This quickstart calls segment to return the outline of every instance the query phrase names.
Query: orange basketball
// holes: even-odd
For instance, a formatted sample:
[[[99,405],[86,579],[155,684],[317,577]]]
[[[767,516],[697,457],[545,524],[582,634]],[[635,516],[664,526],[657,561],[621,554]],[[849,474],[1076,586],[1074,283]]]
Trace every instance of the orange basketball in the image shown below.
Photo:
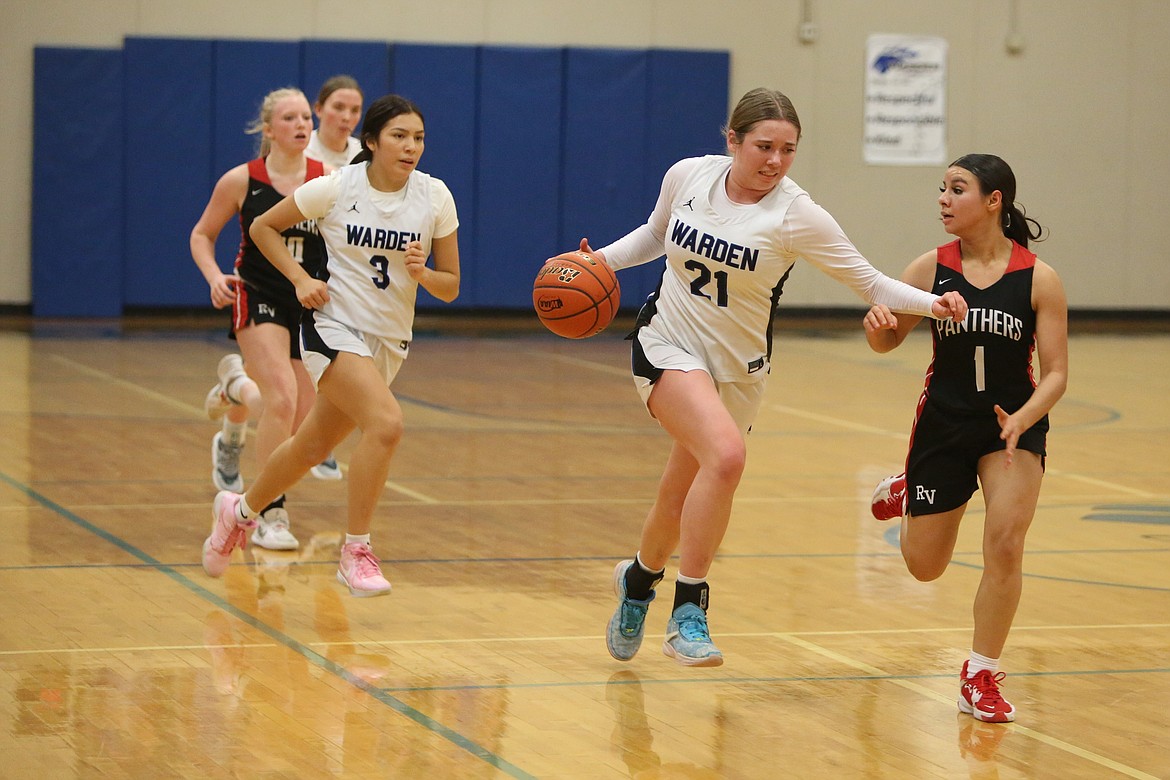
[[[533,291],[533,305],[542,323],[552,332],[560,336],[573,339],[586,338],[597,334],[608,326],[617,312],[620,299],[620,290],[616,276],[606,263],[589,252],[575,251],[562,254],[548,260],[536,276]]]

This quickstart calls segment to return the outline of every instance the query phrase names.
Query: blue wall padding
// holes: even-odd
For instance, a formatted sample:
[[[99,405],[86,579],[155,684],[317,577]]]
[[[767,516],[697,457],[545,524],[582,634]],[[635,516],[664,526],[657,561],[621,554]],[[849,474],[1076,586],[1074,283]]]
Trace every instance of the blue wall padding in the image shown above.
[[[33,313],[37,316],[118,316],[122,309],[122,249],[123,245],[122,156],[123,115],[119,109],[122,95],[122,56],[119,50],[39,48],[34,51],[34,107],[32,199],[32,275]]]
[[[650,55],[650,80],[648,96],[649,145],[647,151],[646,177],[656,199],[663,175],[673,163],[683,158],[707,154],[724,154],[727,148],[722,139],[721,128],[727,119],[729,108],[728,88],[730,60],[728,52],[679,50],[651,50]]]
[[[392,49],[393,92],[403,95],[418,105],[425,119],[426,143],[419,169],[441,179],[452,192],[460,220],[459,237],[461,268],[461,293],[454,306],[468,307],[475,296],[477,265],[475,258],[472,228],[476,221],[477,124],[479,48],[471,46],[406,44],[395,44]],[[447,305],[420,289],[417,301],[420,308],[435,308]]]
[[[369,103],[389,91],[415,100],[426,116],[426,152],[419,168],[444,180],[454,195],[460,216],[461,292],[457,307],[529,310],[533,278],[545,258],[573,249],[584,235],[598,248],[642,224],[653,207],[664,171],[679,158],[725,150],[719,132],[728,108],[729,54],[715,51],[652,50],[392,44],[386,42],[222,40],[127,37],[121,51],[37,47],[34,72],[33,309],[40,316],[114,315],[129,307],[208,307],[208,287],[190,257],[189,236],[222,173],[254,156],[256,137],[244,134],[267,91],[298,84],[312,103],[324,79],[342,72],[358,78]],[[662,264],[656,261],[621,273],[624,309],[635,308],[659,280]],[[222,269],[230,272],[239,242],[238,220],[230,219],[221,232],[217,254]],[[63,191],[75,205],[65,226],[58,203]],[[443,306],[424,292],[418,299],[422,308]],[[78,115],[90,116],[85,131],[72,132]]]
[[[315,102],[322,85],[330,77],[343,74],[355,78],[362,89],[366,105],[390,91],[391,77],[390,44],[383,42],[339,41],[331,40],[306,40],[301,43],[301,60],[300,83],[311,105]]]
[[[641,218],[635,224],[640,224],[650,214],[657,200],[663,175],[679,159],[707,154],[723,154],[726,150],[721,135],[721,128],[727,117],[730,58],[726,51],[650,50],[646,116],[646,143],[643,166],[645,197]],[[635,308],[658,286],[663,268],[663,260],[657,260],[640,266],[624,270],[618,275],[622,286],[622,308]]]
[[[260,136],[246,133],[246,128],[258,117],[263,97],[273,90],[285,87],[300,88],[301,48],[299,42],[281,42],[246,40],[216,41],[214,51],[213,130],[212,162],[217,177],[231,168],[255,157],[258,151]],[[216,245],[216,255],[221,263],[232,261],[237,253],[241,238],[238,223],[229,223],[221,233]]]
[[[125,76],[125,192],[126,238],[123,289],[124,306],[210,306],[207,286],[189,254],[189,234],[206,204],[219,173],[212,165],[213,111],[213,41],[191,39],[126,38],[123,51]]]
[[[588,237],[594,250],[619,238],[644,222],[655,202],[641,173],[649,140],[646,110],[649,54],[644,51],[596,49],[568,49],[566,59],[564,137],[564,163],[561,182],[563,208],[559,252],[577,249],[581,237]],[[622,301],[626,308],[645,298],[647,271],[657,282],[656,268],[641,265],[621,272]]]
[[[258,117],[263,97],[273,90],[285,87],[300,88],[301,45],[296,42],[280,42],[245,40],[215,41],[214,51],[213,132],[213,152],[212,161],[215,171],[221,173],[255,156],[261,136],[246,134],[246,127]]]
[[[560,190],[562,99],[564,50],[545,48],[485,47],[481,52],[478,135],[477,213],[474,229],[474,262],[477,268],[472,304],[491,307],[531,308],[532,283],[544,259],[560,253]]]

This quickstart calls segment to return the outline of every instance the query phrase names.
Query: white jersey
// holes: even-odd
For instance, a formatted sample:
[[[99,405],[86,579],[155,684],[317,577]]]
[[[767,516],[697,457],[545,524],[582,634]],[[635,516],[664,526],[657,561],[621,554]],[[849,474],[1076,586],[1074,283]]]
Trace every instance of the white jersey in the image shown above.
[[[320,161],[333,168],[338,168],[348,165],[351,161],[362,149],[360,140],[352,136],[347,137],[347,144],[345,150],[337,152],[324,146],[319,137],[318,131],[313,129],[305,154],[309,157]]]
[[[666,264],[661,282],[639,314],[638,326],[651,328],[657,336],[701,359],[717,382],[742,382],[763,379],[770,369],[771,325],[783,285],[799,256],[846,284],[869,303],[884,303],[892,309],[927,316],[936,297],[879,273],[856,249],[834,219],[787,176],[757,204],[735,204],[726,196],[725,181],[733,159],[725,155],[683,159],[666,172],[657,204],[646,224],[601,250],[614,270],[650,261],[666,252]]]
[[[347,166],[298,187],[293,196],[303,215],[315,220],[328,252],[319,276],[327,282],[330,300],[319,309],[324,315],[364,333],[397,341],[411,341],[418,283],[408,275],[403,259],[408,242],[420,240],[424,254],[429,255],[433,238],[449,236],[459,226],[453,198],[443,181],[416,170],[411,173],[405,187],[394,193],[379,192],[370,186],[367,175],[368,162]]]

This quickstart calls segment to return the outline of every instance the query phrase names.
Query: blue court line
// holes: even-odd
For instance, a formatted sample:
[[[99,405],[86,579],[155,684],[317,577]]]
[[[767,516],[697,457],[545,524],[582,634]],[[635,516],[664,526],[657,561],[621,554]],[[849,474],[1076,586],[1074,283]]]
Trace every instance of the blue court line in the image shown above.
[[[69,521],[141,561],[149,567],[167,576],[183,587],[256,629],[324,670],[333,674],[401,714],[510,776],[517,778],[530,778],[534,777],[457,732],[428,716],[385,691],[369,684],[343,667],[230,603],[223,598],[189,579],[173,567],[163,563],[118,537],[80,517],[0,471],[0,480]]]
[[[1169,587],[1150,586],[1073,578],[1037,574],[1024,571],[1023,578],[1038,579],[1078,584],[1159,592],[1170,592]],[[1065,554],[1079,554],[1101,552],[1166,552],[1166,548],[1152,548],[1148,550],[1113,550],[1109,549],[1095,550],[1055,551],[1025,551],[1027,557],[1058,552]],[[894,525],[883,534],[884,539],[892,546],[898,548],[899,542],[900,526]],[[984,568],[981,564],[970,563],[958,560],[952,557],[951,564],[980,571]],[[954,556],[967,555],[982,555],[976,552],[968,553],[954,553]]]

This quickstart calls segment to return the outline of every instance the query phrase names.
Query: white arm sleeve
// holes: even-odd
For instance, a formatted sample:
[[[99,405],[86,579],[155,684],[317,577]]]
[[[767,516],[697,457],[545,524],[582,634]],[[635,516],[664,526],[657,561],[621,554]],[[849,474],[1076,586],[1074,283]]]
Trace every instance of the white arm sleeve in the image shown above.
[[[664,236],[656,236],[649,224],[643,224],[623,237],[597,251],[604,255],[606,262],[614,271],[648,262],[664,254]]]
[[[845,284],[871,305],[884,304],[894,311],[934,318],[931,308],[937,296],[882,274],[859,252],[833,217],[823,208],[807,197],[799,197],[792,203],[786,218],[787,235],[785,249],[799,255],[833,278]]]
[[[459,224],[456,207],[452,194],[444,182],[438,179],[432,179],[431,199],[435,212],[435,221],[434,236],[439,239],[450,235],[458,228]]]
[[[336,170],[329,175],[313,179],[299,186],[293,193],[294,200],[298,208],[305,217],[311,219],[318,219],[326,215],[336,202],[340,192],[340,170]]]
[[[664,242],[675,194],[693,168],[701,162],[701,158],[688,158],[674,164],[664,176],[658,200],[646,223],[632,231],[625,236],[598,250],[603,254],[608,265],[615,271],[649,262],[665,254]]]

